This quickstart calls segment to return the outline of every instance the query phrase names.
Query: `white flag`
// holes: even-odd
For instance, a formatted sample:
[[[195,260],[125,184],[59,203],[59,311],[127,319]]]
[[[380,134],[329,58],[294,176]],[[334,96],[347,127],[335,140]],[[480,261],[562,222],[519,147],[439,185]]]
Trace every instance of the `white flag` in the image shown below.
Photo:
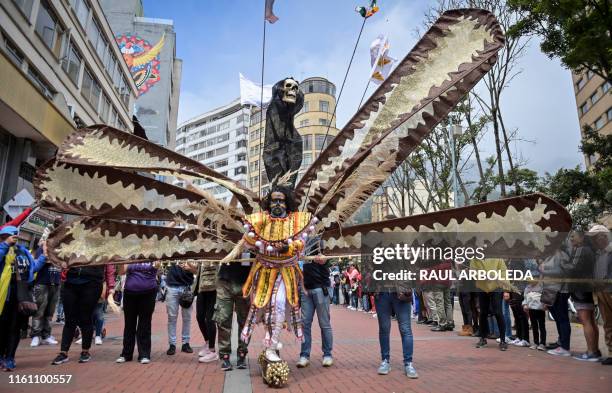
[[[371,43],[370,50],[371,64],[372,68],[370,73],[371,81],[377,84],[382,83],[388,76],[396,59],[389,56],[389,46],[388,37],[381,34]]]
[[[262,90],[260,85],[255,83],[251,81],[245,77],[241,73],[239,74],[240,80],[240,100],[241,104],[247,104],[256,106],[261,108]],[[264,85],[263,90],[263,106],[270,102],[272,95],[272,85]]]

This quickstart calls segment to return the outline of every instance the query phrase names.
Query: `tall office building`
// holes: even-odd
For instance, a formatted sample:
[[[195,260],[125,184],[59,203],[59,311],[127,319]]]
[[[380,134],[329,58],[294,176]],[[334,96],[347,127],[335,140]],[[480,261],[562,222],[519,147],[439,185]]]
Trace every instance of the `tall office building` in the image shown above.
[[[612,93],[610,90],[610,82],[606,81],[592,72],[588,71],[581,74],[572,73],[572,77],[574,88],[579,119],[581,137],[583,136],[585,127],[590,127],[595,130],[604,135],[612,135]],[[591,166],[596,158],[585,156],[585,162],[587,167]]]
[[[322,149],[329,144],[338,133],[335,120],[332,116],[336,103],[336,88],[334,84],[322,77],[310,77],[300,83],[299,88],[304,94],[304,105],[301,111],[295,116],[294,123],[303,140],[303,150],[302,165],[298,174],[298,182],[309,167],[319,155]],[[264,167],[260,168],[261,148],[265,133],[265,113],[262,121],[259,109],[255,109],[252,114],[249,129],[249,186],[254,192],[259,192],[261,177],[262,181],[261,187],[262,195],[266,194],[269,189],[269,184]]]
[[[0,207],[24,188],[34,196],[32,182],[36,167],[52,157],[56,148],[68,134],[74,130],[76,117],[86,125],[105,123],[127,131],[132,129],[131,116],[138,89],[118,47],[114,43],[114,35],[98,1],[72,0],[7,0],[0,3]],[[21,231],[22,240],[32,242],[53,216],[40,210]],[[3,211],[0,215],[4,223],[5,215]]]
[[[150,140],[173,150],[176,134],[182,62],[176,58],[176,38],[172,20],[144,17],[143,0],[101,0],[102,7],[115,35],[115,39],[129,67],[138,89],[138,96],[135,106],[135,113]]]
[[[247,181],[247,154],[249,111],[246,107],[240,104],[241,100],[237,99],[228,104],[211,110],[180,124],[177,132],[176,149],[178,153],[200,162],[230,178],[241,183],[246,187]],[[218,199],[226,202],[230,201],[232,194],[224,188],[213,183],[199,179],[194,182],[195,185],[212,194]]]

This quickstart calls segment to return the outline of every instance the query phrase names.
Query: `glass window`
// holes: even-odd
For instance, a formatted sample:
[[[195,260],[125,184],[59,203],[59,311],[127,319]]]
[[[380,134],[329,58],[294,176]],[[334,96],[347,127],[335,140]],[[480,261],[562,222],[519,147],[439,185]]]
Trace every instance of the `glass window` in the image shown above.
[[[330,137],[328,136],[326,140],[325,135],[315,135],[315,149],[318,150],[322,150],[324,147],[324,143],[323,143],[325,140],[325,146],[327,146],[328,145],[330,141]]]
[[[586,83],[586,79],[584,78],[580,78],[576,83],[578,91],[579,90],[581,90],[584,86]]]
[[[309,102],[307,101],[304,102],[303,111],[305,112],[309,112],[310,108],[309,110]]]
[[[247,157],[246,158],[246,153],[241,153],[236,155],[236,161],[245,161]]]
[[[22,53],[12,42],[5,38],[4,42],[8,53],[10,55],[11,59],[16,65],[20,67],[22,64],[24,60],[24,56]]]
[[[118,119],[118,121],[117,128],[123,130],[127,130],[126,124],[120,119]]]
[[[250,171],[253,172],[258,171],[259,167],[259,161],[255,161],[250,163]]]
[[[599,130],[604,127],[605,122],[606,122],[604,117],[602,116],[596,120],[596,121],[594,125],[595,130]]]
[[[94,108],[97,112],[98,108],[98,105],[101,93],[101,89],[99,84],[88,69],[86,69],[84,74],[83,79],[81,90],[82,94]]]
[[[304,153],[302,158],[302,162],[301,167],[304,169],[309,167],[312,163],[312,154],[310,153]]]
[[[598,101],[599,97],[599,92],[596,90],[591,96],[590,98],[593,105]]]
[[[56,55],[59,54],[61,43],[61,37],[63,33],[63,30],[59,24],[57,18],[46,1],[41,1],[36,22],[35,30],[48,48],[52,50]]]
[[[218,126],[219,131],[228,129],[230,126],[230,122],[228,121],[226,121],[222,123]]]
[[[236,143],[236,148],[240,148],[247,147],[247,141],[245,140],[241,140]]]
[[[581,105],[580,110],[581,114],[584,115],[589,109],[589,102],[587,101]]]
[[[215,155],[221,155],[229,152],[229,146],[225,146],[220,148],[219,148],[215,150]]]
[[[71,3],[80,22],[83,27],[86,27],[87,23],[87,19],[89,14],[89,6],[86,1],[82,0],[71,0]]]
[[[612,121],[612,107],[608,109],[607,113],[607,117],[608,121]]]
[[[28,20],[30,18],[31,10],[32,10],[33,0],[13,0],[13,1],[17,7],[21,10]]]
[[[602,86],[602,90],[604,94],[608,92],[610,88],[611,84],[609,81],[606,81]]]
[[[73,42],[71,41],[67,49],[67,53],[62,62],[62,67],[66,72],[71,80],[78,86],[78,81],[82,60],[80,55],[77,51],[75,47]]]
[[[36,70],[30,65],[28,68],[28,75],[31,81],[36,85],[40,92],[48,98],[52,99],[55,94],[50,86]]]
[[[246,174],[247,173],[247,169],[246,166],[239,166],[241,167],[236,167],[234,170],[234,175]]]
[[[112,106],[111,115],[108,124],[114,127],[116,124],[118,116],[117,110],[113,107]]]
[[[120,87],[119,91],[122,99],[125,105],[128,106],[129,104],[130,93],[130,89],[128,83],[125,78],[126,77],[122,77],[120,83]]]
[[[304,127],[309,125],[309,119],[305,119],[305,120],[300,121],[300,127]]]
[[[323,125],[324,126],[328,125],[328,120],[323,118],[320,118],[319,121],[319,125]]]
[[[109,99],[104,93],[101,103],[100,117],[103,123],[105,123],[108,121],[108,117],[111,104]]]
[[[303,150],[312,150],[312,135],[308,134],[302,136],[303,146]]]
[[[96,21],[92,19],[92,20],[88,27],[88,37],[89,39],[92,43],[94,48],[97,48],[98,41],[102,40],[102,36],[100,30]]]
[[[329,103],[330,102],[321,100],[320,102],[319,100],[319,111],[324,112],[329,112]]]

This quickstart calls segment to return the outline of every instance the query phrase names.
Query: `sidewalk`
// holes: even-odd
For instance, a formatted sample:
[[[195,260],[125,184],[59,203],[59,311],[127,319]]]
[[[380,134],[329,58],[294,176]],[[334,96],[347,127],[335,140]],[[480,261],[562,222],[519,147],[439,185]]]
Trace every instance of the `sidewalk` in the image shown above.
[[[421,378],[410,381],[403,373],[400,339],[395,322],[392,326],[391,345],[392,372],[386,376],[378,376],[376,372],[380,360],[376,320],[368,314],[348,310],[339,306],[332,306],[332,324],[334,331],[334,366],[326,369],[321,366],[320,336],[316,320],[313,327],[313,347],[310,367],[303,369],[295,368],[300,346],[289,332],[283,332],[284,348],[281,355],[289,362],[292,370],[288,387],[281,390],[285,392],[348,392],[446,392],[461,393],[488,392],[537,393],[586,392],[590,393],[609,392],[612,385],[612,368],[595,363],[580,362],[570,358],[558,358],[526,348],[510,347],[507,352],[500,352],[490,339],[488,348],[474,349],[476,339],[457,337],[456,332],[434,333],[424,326],[413,324],[414,340],[414,363]],[[152,364],[142,365],[135,362],[123,364],[113,363],[121,352],[122,316],[107,313],[107,337],[103,345],[92,347],[92,361],[87,364],[77,364],[80,347],[73,345],[69,354],[70,363],[52,367],[50,363],[58,350],[58,346],[29,347],[30,339],[22,340],[17,356],[17,370],[12,373],[0,373],[0,392],[83,392],[224,392],[229,392],[230,382],[240,371],[236,370],[225,373],[220,370],[218,363],[197,364],[197,353],[204,343],[193,314],[191,330],[194,354],[179,353],[171,357],[166,355],[167,344],[165,304],[158,302],[154,318]],[[262,330],[258,326],[249,348],[251,392],[275,391],[263,385],[256,359],[261,349]],[[44,375],[72,374],[72,379],[69,385],[49,384],[41,385],[9,384],[9,375]],[[580,326],[573,323],[572,344],[575,351],[584,350],[584,340]],[[548,324],[549,342],[557,336],[553,324]],[[52,330],[59,341],[61,325],[55,325]],[[245,387],[235,391],[239,393],[248,393],[248,381]],[[456,321],[461,322],[456,312]]]

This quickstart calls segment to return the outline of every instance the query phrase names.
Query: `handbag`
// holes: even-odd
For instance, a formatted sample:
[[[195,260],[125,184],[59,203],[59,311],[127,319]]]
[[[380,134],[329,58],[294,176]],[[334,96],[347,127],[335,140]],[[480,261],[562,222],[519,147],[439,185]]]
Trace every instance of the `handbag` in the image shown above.
[[[183,290],[179,297],[179,305],[184,308],[190,308],[194,300],[194,294],[189,286]]]
[[[21,276],[17,268],[15,272],[16,278],[16,282],[18,307],[18,312],[28,317],[34,316],[38,312],[38,307],[35,301],[34,302],[34,297],[28,282],[22,281]]]

